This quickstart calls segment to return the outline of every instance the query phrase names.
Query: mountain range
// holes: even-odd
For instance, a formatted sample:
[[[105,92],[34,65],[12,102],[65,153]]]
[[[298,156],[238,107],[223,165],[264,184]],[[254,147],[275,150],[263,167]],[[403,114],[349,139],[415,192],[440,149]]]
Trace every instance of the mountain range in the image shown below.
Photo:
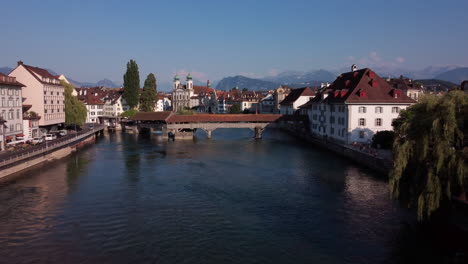
[[[77,81],[68,77],[66,78],[76,87],[89,87],[102,86],[110,88],[118,88],[122,86],[116,84],[112,81],[108,79],[104,79],[99,81],[95,83],[91,82],[83,82]],[[0,73],[7,75],[13,70],[13,68],[7,67],[0,67]],[[46,70],[53,75],[58,76],[56,75],[60,75],[54,71],[50,69]]]
[[[250,90],[268,90],[275,89],[280,85],[287,85],[294,88],[309,86],[309,87],[320,86],[320,83],[333,82],[340,73],[348,72],[351,68],[341,68],[341,69],[329,71],[324,69],[309,71],[288,71],[282,72],[274,76],[269,76],[262,78],[251,78],[239,75],[230,77],[226,77],[217,82],[212,82],[213,87],[219,90],[229,90],[235,87],[241,88],[247,88]],[[422,80],[427,80],[426,82],[434,83],[434,80],[448,81],[458,86],[464,80],[468,80],[468,67],[462,67],[455,65],[445,65],[443,66],[431,66],[418,70],[411,70],[395,67],[380,67],[376,66],[371,68],[382,77],[388,77],[397,78],[402,75],[413,79]],[[68,80],[77,87],[84,87],[103,86],[113,88],[122,87],[109,79],[104,79],[97,82],[84,82],[75,80],[67,76]],[[172,90],[172,83],[168,82],[158,82],[158,90]],[[1,67],[0,72],[6,74],[10,73],[13,69],[9,67]],[[194,80],[194,85],[206,85],[205,82]],[[54,70],[47,69],[51,74],[58,75]]]
[[[280,73],[274,76],[270,76],[256,79],[243,76],[226,77],[221,80],[215,88],[219,90],[229,90],[235,87],[241,88],[247,88],[250,90],[269,90],[277,88],[280,85],[287,85],[294,88],[309,86],[309,87],[320,86],[320,83],[333,82],[339,74],[350,71],[350,68],[343,68],[335,71],[322,70],[308,71],[289,71]],[[432,85],[440,84],[445,87],[452,87],[459,84],[464,80],[468,80],[468,67],[461,67],[453,65],[445,66],[431,66],[418,70],[410,70],[392,67],[371,67],[380,77],[387,77],[396,78],[403,76],[414,79],[419,80],[427,85]]]

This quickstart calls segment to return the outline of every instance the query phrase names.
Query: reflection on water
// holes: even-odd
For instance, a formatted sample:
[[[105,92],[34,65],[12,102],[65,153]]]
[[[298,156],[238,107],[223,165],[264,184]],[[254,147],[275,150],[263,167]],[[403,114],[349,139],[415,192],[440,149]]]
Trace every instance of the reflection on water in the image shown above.
[[[65,159],[40,168],[13,183],[0,187],[0,262],[11,263],[47,262],[52,263],[331,263],[405,263],[412,253],[427,249],[404,223],[413,219],[390,200],[387,184],[379,178],[339,157],[304,144],[278,131],[266,129],[263,140],[252,140],[253,131],[248,130],[220,129],[213,132],[213,140],[207,140],[199,130],[197,140],[168,142],[154,136],[149,137],[116,133],[107,135],[96,144]],[[413,245],[403,244],[401,237],[406,241],[414,241]]]

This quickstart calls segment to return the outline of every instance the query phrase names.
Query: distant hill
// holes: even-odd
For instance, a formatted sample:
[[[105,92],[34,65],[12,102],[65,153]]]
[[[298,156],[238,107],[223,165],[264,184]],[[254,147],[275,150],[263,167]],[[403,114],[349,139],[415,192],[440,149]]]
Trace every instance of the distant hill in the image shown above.
[[[332,82],[336,79],[337,75],[331,72],[326,70],[320,69],[320,70],[305,72],[296,71],[292,71],[284,72],[274,76],[265,77],[263,80],[289,85],[294,84],[305,86],[312,84],[314,85],[321,82]]]
[[[249,90],[253,90],[257,91],[262,90],[270,90],[275,89],[279,87],[279,83],[257,79],[250,78],[243,76],[238,75],[233,77],[226,77],[221,80],[216,86],[216,90],[230,90],[235,87],[238,87],[239,89],[248,88]]]
[[[6,67],[2,67],[1,69],[0,67],[0,72],[6,75],[8,75],[13,69],[14,68]]]
[[[462,81],[467,80],[468,80],[468,67],[463,67],[465,68],[458,68],[451,70],[448,71],[435,76],[435,79],[438,79],[455,83],[459,85]]]
[[[459,84],[457,84],[447,81],[435,79],[422,79],[413,81],[422,84],[427,90],[436,92],[441,91],[447,91],[459,86]]]

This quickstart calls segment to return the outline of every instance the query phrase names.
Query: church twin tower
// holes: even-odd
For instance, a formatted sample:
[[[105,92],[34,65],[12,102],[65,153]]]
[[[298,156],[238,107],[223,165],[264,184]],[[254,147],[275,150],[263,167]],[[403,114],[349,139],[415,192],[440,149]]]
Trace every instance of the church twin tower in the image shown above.
[[[180,78],[178,74],[175,75],[174,80],[173,86],[174,90],[179,89],[177,88],[193,89],[193,79],[191,73],[189,73],[186,78],[186,86],[184,87],[181,85]],[[182,87],[179,87],[180,86]]]

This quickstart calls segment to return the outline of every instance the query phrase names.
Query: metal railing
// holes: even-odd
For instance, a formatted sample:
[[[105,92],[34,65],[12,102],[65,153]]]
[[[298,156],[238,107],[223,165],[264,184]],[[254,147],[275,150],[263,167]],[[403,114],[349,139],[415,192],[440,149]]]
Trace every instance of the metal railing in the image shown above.
[[[15,153],[9,153],[10,155],[2,160],[0,160],[0,170],[4,167],[17,162],[23,160],[48,152],[62,148],[62,147],[78,141],[104,129],[104,127],[99,127],[83,133],[80,135],[74,136],[59,142],[51,142],[42,146],[38,148],[33,149],[29,151],[24,151],[16,155],[12,155]]]

